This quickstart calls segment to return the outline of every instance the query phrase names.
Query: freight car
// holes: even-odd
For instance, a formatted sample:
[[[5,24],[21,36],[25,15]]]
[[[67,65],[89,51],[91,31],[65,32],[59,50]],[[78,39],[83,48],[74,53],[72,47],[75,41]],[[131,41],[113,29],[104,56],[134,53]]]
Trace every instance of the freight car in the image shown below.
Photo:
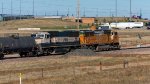
[[[32,52],[34,48],[36,45],[35,41],[32,37],[28,36],[21,36],[20,38],[19,34],[9,34],[8,36],[4,37],[0,37],[0,59],[4,58],[4,55],[12,53],[19,53],[21,57],[28,55],[30,53],[34,53]]]

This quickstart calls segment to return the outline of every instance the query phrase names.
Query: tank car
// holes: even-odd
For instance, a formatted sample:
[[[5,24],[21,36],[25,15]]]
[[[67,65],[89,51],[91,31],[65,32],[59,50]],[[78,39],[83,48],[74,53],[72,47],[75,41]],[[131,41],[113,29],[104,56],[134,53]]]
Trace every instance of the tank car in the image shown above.
[[[35,45],[35,41],[32,37],[28,36],[19,36],[19,34],[14,34],[4,37],[0,37],[0,57],[1,59],[4,58],[4,55],[12,53],[19,53],[21,57],[25,56],[31,52],[32,52],[33,49],[36,44]]]

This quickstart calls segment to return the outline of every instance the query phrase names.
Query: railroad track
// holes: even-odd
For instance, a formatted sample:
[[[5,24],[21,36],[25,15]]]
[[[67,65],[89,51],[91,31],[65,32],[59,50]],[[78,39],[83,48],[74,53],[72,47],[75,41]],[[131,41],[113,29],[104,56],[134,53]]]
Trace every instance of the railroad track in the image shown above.
[[[148,45],[147,47],[143,47],[137,48],[138,47],[127,48],[123,48],[119,50],[115,50],[105,51],[95,52],[96,54],[100,55],[103,54],[101,55],[105,54],[103,55],[108,54],[117,54],[115,55],[120,54],[150,54],[149,50],[150,52],[150,48]],[[4,59],[4,60],[15,59],[35,59],[33,58],[39,59],[43,57],[55,58],[56,57],[62,57],[69,56],[65,54],[63,55],[59,55],[61,54],[57,55],[58,54],[54,55],[45,56],[35,57],[31,57],[19,58],[21,57],[17,54],[13,54],[11,55],[6,55]],[[75,53],[83,53],[83,51],[80,52],[79,50],[78,52]],[[92,53],[90,52],[88,52],[86,53],[92,55]],[[68,55],[71,56],[71,54]],[[79,55],[80,57],[80,54]],[[82,55],[83,57],[83,54]]]
[[[150,52],[150,47],[148,46],[146,47],[141,47],[137,48],[139,47],[126,48],[122,48],[119,50],[114,50],[108,51],[96,52],[99,54],[150,54],[149,50]]]

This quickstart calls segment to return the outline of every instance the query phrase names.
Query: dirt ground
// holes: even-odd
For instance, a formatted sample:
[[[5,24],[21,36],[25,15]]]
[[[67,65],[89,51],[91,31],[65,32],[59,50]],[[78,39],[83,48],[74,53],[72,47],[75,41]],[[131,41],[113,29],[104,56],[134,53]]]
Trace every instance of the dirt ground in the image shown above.
[[[65,57],[64,55],[58,55],[50,56],[38,57],[18,58],[17,57],[20,57],[16,54],[12,57],[16,57],[17,58],[8,58],[13,55],[10,55],[6,56],[6,59],[0,61],[0,83],[3,84],[15,84],[19,83],[19,73],[22,73],[22,80],[23,84],[75,84],[92,84],[105,84],[103,83],[112,84],[129,84],[129,82],[124,82],[129,80],[131,84],[136,83],[135,80],[139,81],[139,83],[137,84],[148,84],[150,80],[149,79],[150,75],[146,75],[144,74],[148,74],[150,70],[149,65],[150,67],[150,54],[146,52],[150,50],[149,48],[146,48],[142,49],[135,49],[127,50],[115,51],[115,53],[112,52],[114,51],[103,52],[99,52],[98,51],[97,56],[69,56]],[[138,54],[139,51],[144,51],[143,54]],[[129,51],[134,52],[132,53],[128,53]],[[120,80],[121,78],[122,82],[120,83],[119,79]],[[135,75],[137,73],[138,77]],[[100,82],[99,80],[104,80]],[[133,70],[136,69],[136,72]],[[109,79],[109,78],[113,78],[114,79]],[[125,62],[125,66],[124,68],[124,64]],[[143,77],[142,79],[140,78]],[[114,81],[117,80],[119,81]],[[145,83],[142,82],[144,81]]]
[[[96,52],[97,55],[85,56],[77,56],[69,55],[71,56],[61,55],[55,55],[38,57],[34,57],[20,58],[18,54],[11,55],[7,55],[4,60],[0,60],[0,84],[19,84],[19,75],[21,72],[22,76],[22,83],[25,84],[149,84],[150,82],[149,78],[150,78],[150,47],[150,38],[149,40],[150,35],[150,31],[145,29],[139,29],[135,28],[137,29],[119,30],[114,30],[119,32],[120,42],[122,49],[122,50]],[[1,37],[3,34],[12,33],[20,33],[20,35],[29,35],[34,32],[38,32],[36,31],[25,31],[9,30],[2,29],[0,32]],[[41,26],[37,23],[41,22],[45,24],[46,25],[53,24],[57,24],[52,21],[52,23],[48,22],[45,23],[43,20],[38,20],[33,23],[37,26]],[[6,29],[11,27],[12,26],[6,24],[13,24],[15,25],[19,23],[17,22],[9,22],[1,24],[0,25],[1,26],[5,26]],[[149,47],[147,48],[136,48],[139,44],[143,47]],[[61,22],[61,24],[63,24],[67,25],[67,23]],[[127,48],[135,48],[137,49],[125,49]],[[19,25],[12,28],[16,28],[21,25]],[[71,23],[69,24],[76,25],[75,23]],[[26,24],[27,23],[21,22],[22,24]],[[29,25],[29,27],[32,27],[33,25]],[[45,26],[43,25],[42,25],[43,28]],[[139,37],[140,34],[141,40]],[[20,27],[24,27],[24,25],[22,26]]]

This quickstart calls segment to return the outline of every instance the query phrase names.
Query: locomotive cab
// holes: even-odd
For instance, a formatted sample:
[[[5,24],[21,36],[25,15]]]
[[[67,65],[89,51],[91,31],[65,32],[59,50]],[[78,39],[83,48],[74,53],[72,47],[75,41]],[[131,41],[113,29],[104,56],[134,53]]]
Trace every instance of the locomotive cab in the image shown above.
[[[50,44],[50,34],[46,32],[39,32],[35,34],[30,35],[32,36],[31,37],[35,38],[36,43],[39,44]]]
[[[111,32],[112,36],[111,34],[111,39],[113,43],[118,43],[119,41],[119,37],[117,32]]]
[[[83,45],[92,44],[95,39],[94,34],[94,32],[89,30],[84,30],[80,31],[80,37],[79,35],[80,39],[80,44]]]
[[[120,49],[119,38],[118,32],[116,32],[112,31],[111,39],[112,43],[112,44],[116,49]]]
[[[37,47],[38,48],[36,48],[34,53],[38,54],[37,55],[37,56],[45,54],[46,55],[48,55],[50,53],[49,48],[50,44],[51,46],[50,38],[50,34],[47,32],[37,32],[39,33],[31,34],[31,38],[32,36],[35,40]]]

